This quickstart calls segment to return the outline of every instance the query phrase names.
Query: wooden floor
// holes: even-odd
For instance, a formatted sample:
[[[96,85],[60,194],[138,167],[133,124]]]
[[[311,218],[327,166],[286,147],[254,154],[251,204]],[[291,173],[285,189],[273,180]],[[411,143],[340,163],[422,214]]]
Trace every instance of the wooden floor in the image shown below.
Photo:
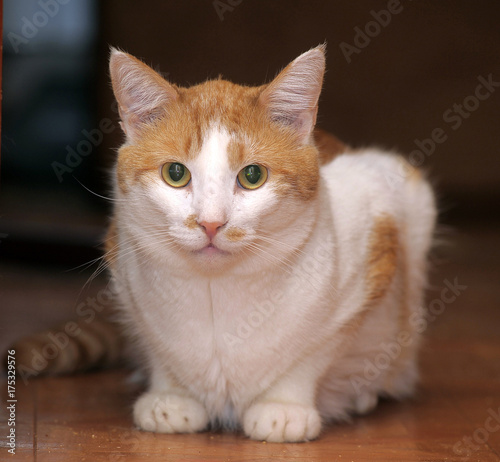
[[[328,426],[317,441],[303,444],[273,444],[251,441],[238,434],[205,433],[193,435],[165,435],[145,433],[134,429],[131,419],[131,404],[141,388],[129,381],[127,371],[109,371],[69,377],[29,379],[27,386],[19,378],[16,385],[16,455],[9,455],[6,403],[2,404],[0,412],[0,461],[157,461],[174,460],[197,461],[267,461],[271,460],[336,461],[500,461],[500,229],[464,229],[449,236],[453,244],[441,249],[432,276],[432,289],[429,294],[428,305],[435,313],[428,319],[427,340],[422,353],[422,383],[415,399],[402,403],[384,402],[370,416],[355,418],[352,423]],[[0,347],[3,356],[11,339],[72,316],[76,302],[98,291],[102,280],[80,293],[86,275],[4,262],[0,264],[1,316]],[[2,401],[6,398],[7,386],[4,378],[0,383]],[[455,298],[442,289],[454,284]]]

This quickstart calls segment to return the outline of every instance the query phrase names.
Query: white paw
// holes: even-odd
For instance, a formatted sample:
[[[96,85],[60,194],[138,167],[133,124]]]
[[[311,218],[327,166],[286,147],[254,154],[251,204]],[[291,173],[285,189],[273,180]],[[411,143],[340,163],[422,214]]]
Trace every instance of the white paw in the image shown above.
[[[243,424],[245,434],[253,439],[271,442],[300,442],[314,439],[319,435],[321,428],[321,419],[316,409],[309,407],[296,404],[271,403],[259,403],[255,404],[248,409],[244,415]]]
[[[374,393],[370,392],[366,392],[358,395],[354,398],[354,409],[356,413],[361,414],[366,414],[372,411],[377,405],[378,401],[378,396]]]
[[[191,433],[203,430],[208,425],[208,416],[206,410],[200,403],[193,399],[176,395],[164,393],[155,393],[149,392],[142,395],[135,404],[133,413],[135,424],[143,430],[147,431],[163,433]]]

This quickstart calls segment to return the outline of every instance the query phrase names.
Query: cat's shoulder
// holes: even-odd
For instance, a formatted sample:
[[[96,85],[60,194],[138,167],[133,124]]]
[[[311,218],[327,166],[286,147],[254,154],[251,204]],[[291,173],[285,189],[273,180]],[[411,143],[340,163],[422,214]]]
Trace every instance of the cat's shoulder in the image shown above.
[[[344,185],[349,188],[357,187],[363,190],[373,190],[383,194],[393,194],[405,188],[407,184],[426,181],[420,169],[412,166],[402,155],[377,148],[367,148],[365,149],[349,150],[337,156],[329,163],[321,167],[321,172],[325,181],[332,187]]]
[[[321,175],[330,209],[338,222],[338,226],[343,227],[342,222],[350,230],[354,226],[368,230],[373,228],[375,218],[388,215],[395,222],[405,221],[408,214],[417,215],[425,214],[434,209],[434,203],[430,187],[425,177],[420,170],[412,166],[401,155],[375,148],[353,150],[338,156],[328,164],[321,167]]]

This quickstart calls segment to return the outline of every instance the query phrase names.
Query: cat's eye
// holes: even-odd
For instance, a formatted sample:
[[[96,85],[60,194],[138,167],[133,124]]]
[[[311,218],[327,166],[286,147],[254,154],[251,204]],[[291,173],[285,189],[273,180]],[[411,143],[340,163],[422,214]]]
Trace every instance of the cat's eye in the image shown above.
[[[268,173],[266,168],[260,165],[254,164],[245,167],[239,172],[237,177],[238,183],[242,188],[251,190],[256,189],[263,185],[268,177]]]
[[[178,188],[186,186],[189,182],[191,178],[190,171],[183,164],[175,162],[164,164],[161,170],[162,177],[166,183],[173,187]]]

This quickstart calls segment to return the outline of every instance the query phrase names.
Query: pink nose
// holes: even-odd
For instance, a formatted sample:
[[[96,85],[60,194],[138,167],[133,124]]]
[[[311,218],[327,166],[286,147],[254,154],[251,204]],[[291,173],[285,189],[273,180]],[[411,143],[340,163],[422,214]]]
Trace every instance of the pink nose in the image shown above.
[[[209,238],[209,239],[213,239],[217,233],[218,229],[222,227],[225,223],[217,222],[208,222],[202,221],[204,222],[199,223],[201,227],[203,227],[205,232]]]

